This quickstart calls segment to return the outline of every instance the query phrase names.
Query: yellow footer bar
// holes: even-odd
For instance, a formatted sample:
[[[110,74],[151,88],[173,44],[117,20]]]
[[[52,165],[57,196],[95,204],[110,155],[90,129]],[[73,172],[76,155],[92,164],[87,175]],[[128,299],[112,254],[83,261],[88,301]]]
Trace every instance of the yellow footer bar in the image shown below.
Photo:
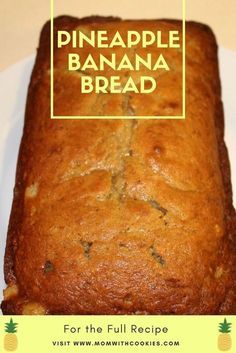
[[[187,353],[214,353],[223,351],[236,352],[236,316],[143,316],[139,315],[129,316],[84,316],[0,316],[0,352],[41,353],[110,352],[128,352]]]

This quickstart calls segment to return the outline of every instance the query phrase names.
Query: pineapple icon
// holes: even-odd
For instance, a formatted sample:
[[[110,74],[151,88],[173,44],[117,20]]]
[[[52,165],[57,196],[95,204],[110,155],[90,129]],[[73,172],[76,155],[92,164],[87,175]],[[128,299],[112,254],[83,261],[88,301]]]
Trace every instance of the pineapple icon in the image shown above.
[[[18,342],[16,334],[17,330],[17,326],[18,324],[13,322],[12,317],[9,322],[5,324],[5,330],[6,334],[4,338],[4,349],[7,351],[15,351],[17,348]]]
[[[232,344],[230,332],[231,332],[231,326],[232,324],[227,322],[226,317],[223,322],[219,324],[219,331],[220,333],[218,337],[218,349],[222,351],[227,351],[231,349]]]

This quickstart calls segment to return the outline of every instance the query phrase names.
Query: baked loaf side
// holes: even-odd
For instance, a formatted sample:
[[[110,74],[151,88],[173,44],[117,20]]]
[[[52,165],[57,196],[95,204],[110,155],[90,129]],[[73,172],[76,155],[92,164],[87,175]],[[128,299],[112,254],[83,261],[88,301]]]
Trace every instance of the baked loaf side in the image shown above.
[[[147,105],[150,115],[178,115],[182,108],[181,103],[182,72],[181,65],[182,53],[169,51],[167,55],[172,68],[172,74],[159,76],[160,85],[164,88],[161,95],[127,94],[79,95],[80,72],[68,73],[65,67],[65,54],[70,48],[55,51],[54,73],[55,87],[55,114],[60,115],[134,115],[133,120],[50,120],[50,27],[47,23],[42,31],[38,53],[29,88],[23,136],[19,155],[13,204],[9,226],[5,259],[5,279],[7,284],[2,305],[3,314],[215,314],[219,313],[236,314],[235,283],[235,213],[232,202],[228,157],[223,138],[224,130],[216,44],[214,36],[207,26],[188,21],[186,31],[186,120],[135,120],[135,116],[144,114]],[[130,22],[112,18],[93,17],[84,19],[60,17],[55,20],[55,29],[103,29],[125,31],[129,28]],[[156,21],[134,21],[132,26],[140,30],[147,27],[153,30],[181,29],[181,21],[160,20]],[[124,55],[124,49],[117,49],[117,55]]]

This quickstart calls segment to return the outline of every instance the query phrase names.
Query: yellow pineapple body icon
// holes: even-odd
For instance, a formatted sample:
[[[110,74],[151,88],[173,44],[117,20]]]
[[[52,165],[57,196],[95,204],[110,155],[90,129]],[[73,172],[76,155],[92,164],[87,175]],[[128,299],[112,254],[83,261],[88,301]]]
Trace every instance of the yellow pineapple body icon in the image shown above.
[[[12,318],[11,318],[9,323],[6,323],[5,326],[5,330],[6,334],[4,338],[4,349],[7,351],[15,351],[17,348],[18,342],[16,334],[17,330],[17,326],[18,324],[13,322]]]
[[[228,323],[226,319],[227,318],[225,318],[223,323],[220,323],[219,326],[219,331],[220,333],[218,337],[218,349],[222,351],[227,351],[231,349],[232,343],[230,332],[231,332],[231,323]]]

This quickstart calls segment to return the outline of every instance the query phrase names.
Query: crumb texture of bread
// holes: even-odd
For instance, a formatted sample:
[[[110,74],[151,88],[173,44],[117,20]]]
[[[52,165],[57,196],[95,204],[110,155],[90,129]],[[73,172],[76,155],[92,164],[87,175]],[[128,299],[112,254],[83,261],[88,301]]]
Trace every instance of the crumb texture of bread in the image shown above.
[[[232,204],[229,163],[224,141],[224,128],[216,44],[214,36],[208,27],[194,22],[186,22],[186,120],[138,120],[134,116],[145,114],[148,106],[149,115],[178,115],[180,110],[181,74],[181,51],[167,51],[168,60],[173,70],[172,75],[163,74],[158,79],[163,90],[161,94],[130,94],[83,95],[79,93],[79,72],[69,73],[64,65],[68,46],[54,52],[55,113],[61,115],[132,115],[134,119],[70,120],[50,120],[50,27],[48,23],[44,26],[29,89],[24,130],[19,155],[13,203],[9,226],[5,258],[5,279],[8,287],[5,291],[2,309],[4,314],[217,314],[236,314],[235,264],[235,211]],[[102,29],[124,33],[130,26],[130,22],[114,18],[94,17],[83,19],[65,16],[54,19],[55,29],[80,30]],[[148,29],[155,30],[181,29],[181,22],[168,20],[148,21]],[[133,21],[133,27],[140,31],[147,25],[147,21]],[[118,56],[124,54],[124,48],[115,50]],[[89,54],[85,47],[81,55]],[[157,48],[150,48],[153,54]]]

